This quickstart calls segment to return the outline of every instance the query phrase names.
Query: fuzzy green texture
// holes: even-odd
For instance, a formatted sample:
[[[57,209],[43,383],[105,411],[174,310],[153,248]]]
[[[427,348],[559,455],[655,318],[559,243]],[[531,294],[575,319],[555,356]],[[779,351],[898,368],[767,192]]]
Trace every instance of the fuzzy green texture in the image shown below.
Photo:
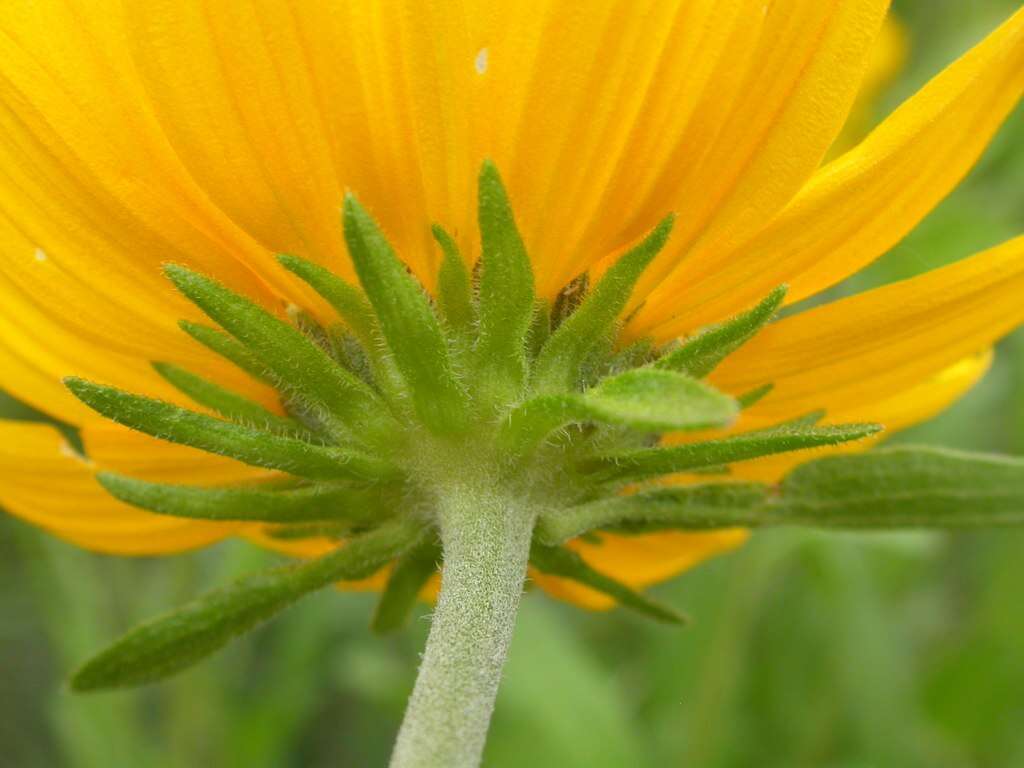
[[[418,676],[392,756],[391,768],[472,768],[479,765],[507,651],[510,644],[528,562],[536,511],[524,505],[519,494],[508,494],[485,479],[472,485],[456,485],[440,490],[437,504],[439,528],[444,551],[441,595],[433,615],[431,629]]]
[[[322,266],[294,256],[280,256],[281,265],[313,288],[339,314],[336,322],[296,306],[277,315],[205,276],[171,264],[166,275],[223,330],[182,324],[193,338],[279,391],[279,409],[265,407],[173,365],[157,363],[159,373],[210,415],[76,378],[66,381],[70,390],[94,410],[135,430],[280,473],[279,477],[228,487],[189,487],[102,473],[98,479],[116,498],[152,512],[182,518],[262,523],[264,535],[282,541],[337,541],[337,551],[295,568],[273,571],[202,599],[131,634],[88,664],[78,686],[94,688],[155,680],[191,664],[313,589],[368,576],[395,561],[372,624],[381,633],[399,628],[440,562],[441,592],[420,674],[394,755],[394,766],[475,766],[479,761],[528,563],[537,571],[581,584],[657,621],[680,624],[684,615],[604,573],[564,544],[581,535],[598,544],[605,535],[772,525],[857,528],[1020,523],[1024,500],[1021,463],[920,449],[823,458],[799,467],[779,484],[738,483],[729,477],[732,465],[766,456],[855,442],[879,432],[879,425],[821,423],[828,415],[818,411],[760,430],[676,445],[662,442],[667,433],[729,426],[771,392],[771,381],[746,393],[721,392],[704,379],[718,363],[772,321],[786,294],[780,287],[753,308],[676,344],[661,346],[646,338],[620,345],[617,328],[638,279],[669,238],[670,216],[591,286],[588,275],[579,276],[551,303],[536,296],[530,262],[497,168],[486,162],[479,177],[480,264],[471,273],[449,234],[433,228],[444,255],[435,297],[416,281],[371,215],[350,195],[344,205],[345,236],[360,284],[352,286]],[[688,485],[666,485],[667,477],[683,472],[701,475]]]
[[[121,501],[160,514],[185,518],[228,521],[263,522],[277,524],[307,523],[314,521],[341,523],[351,525],[379,521],[387,517],[394,500],[373,487],[357,488],[328,484],[299,485],[267,483],[263,486],[199,487],[150,482],[111,473],[100,472],[96,478],[110,494]]]
[[[370,575],[382,565],[415,543],[422,532],[406,521],[387,524],[350,542],[335,552],[307,562],[253,575],[202,597],[179,610],[138,627],[82,667],[72,680],[73,688],[80,691],[134,685],[153,681],[174,673],[218,649],[234,636],[269,618],[309,592],[323,587],[340,578],[357,579]]]

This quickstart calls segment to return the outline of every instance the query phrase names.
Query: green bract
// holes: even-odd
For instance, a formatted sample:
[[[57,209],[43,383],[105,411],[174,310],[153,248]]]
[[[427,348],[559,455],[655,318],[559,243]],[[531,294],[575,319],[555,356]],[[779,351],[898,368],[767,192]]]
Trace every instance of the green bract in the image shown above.
[[[577,582],[658,620],[680,623],[682,615],[599,572],[564,543],[583,534],[790,524],[857,528],[1015,521],[1024,493],[1024,470],[1018,463],[938,452],[900,451],[820,459],[797,469],[777,487],[730,480],[729,465],[759,457],[858,440],[879,431],[876,425],[819,425],[821,413],[762,430],[663,446],[662,434],[725,427],[770,390],[771,381],[748,393],[722,393],[704,380],[717,364],[771,321],[786,292],[781,287],[748,312],[665,349],[645,340],[619,344],[619,320],[639,277],[669,239],[673,219],[668,217],[589,288],[587,276],[580,276],[552,303],[537,298],[530,264],[498,171],[488,162],[479,177],[480,263],[471,269],[445,231],[433,228],[443,256],[435,298],[410,274],[369,212],[349,195],[344,204],[344,230],[359,287],[318,265],[294,256],[280,256],[282,266],[310,285],[338,315],[317,318],[298,308],[279,316],[184,266],[167,265],[167,275],[221,330],[186,322],[181,327],[203,345],[279,390],[281,406],[277,413],[172,364],[155,363],[158,373],[206,412],[198,412],[78,379],[67,380],[69,389],[97,412],[136,430],[278,473],[252,485],[214,488],[159,484],[105,473],[98,479],[117,499],[162,515],[264,524],[267,535],[282,539],[328,537],[338,549],[308,563],[251,577],[132,632],[85,667],[75,679],[76,688],[89,689],[149,681],[181,669],[303,595],[338,580],[361,579],[395,562],[373,623],[380,632],[399,627],[451,544],[466,563],[507,534],[509,557],[528,557],[537,571]],[[705,472],[700,483],[665,486],[666,475]],[[522,575],[510,566],[505,600],[515,603]],[[472,588],[475,576],[452,576]],[[458,611],[455,601],[438,609]]]

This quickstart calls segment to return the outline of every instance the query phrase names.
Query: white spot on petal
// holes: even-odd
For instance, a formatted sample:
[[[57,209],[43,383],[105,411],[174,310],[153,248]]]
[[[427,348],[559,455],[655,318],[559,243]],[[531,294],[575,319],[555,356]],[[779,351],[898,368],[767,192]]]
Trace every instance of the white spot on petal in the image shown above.
[[[485,47],[480,49],[475,58],[474,65],[476,72],[480,75],[485,74],[488,68],[489,60],[489,48]]]
[[[34,252],[34,257],[36,261],[41,263],[47,261],[48,257],[45,251],[41,248],[37,247]]]

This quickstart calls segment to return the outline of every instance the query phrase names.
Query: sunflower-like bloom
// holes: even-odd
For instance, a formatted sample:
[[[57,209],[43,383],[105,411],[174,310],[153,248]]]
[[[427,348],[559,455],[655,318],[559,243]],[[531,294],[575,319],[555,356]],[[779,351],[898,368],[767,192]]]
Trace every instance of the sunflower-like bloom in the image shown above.
[[[154,360],[188,369],[282,414],[277,393],[180,332],[179,321],[204,319],[165,279],[160,266],[173,262],[210,276],[280,316],[327,317],[325,303],[274,258],[293,253],[347,278],[355,277],[338,217],[347,190],[359,197],[422,285],[433,291],[441,261],[429,224],[442,224],[471,261],[477,257],[475,178],[485,158],[503,174],[540,297],[552,301],[580,274],[598,276],[670,211],[679,215],[669,241],[641,277],[625,310],[622,338],[668,343],[748,309],[782,283],[790,303],[815,295],[860,269],[900,241],[968,172],[1024,90],[1024,13],[1020,11],[906,101],[855,147],[823,165],[859,93],[887,11],[886,0],[687,0],[679,2],[332,2],[165,0],[5,0],[0,8],[0,387],[79,431],[84,450],[73,449],[56,428],[38,423],[0,422],[0,502],[12,513],[86,548],[118,554],[172,553],[241,535],[310,555],[334,545],[314,537],[286,544],[267,538],[259,525],[160,516],[114,500],[94,478],[98,469],[161,482],[224,485],[265,477],[265,471],[146,436],[106,421],[73,397],[61,383],[69,374],[187,406],[188,399],[151,365]],[[709,377],[718,390],[737,395],[771,382],[773,391],[744,410],[734,430],[763,428],[823,408],[830,423],[879,422],[892,431],[929,417],[963,394],[987,369],[991,344],[1024,320],[1024,239],[1016,239],[939,270],[779,319],[724,361]],[[632,586],[654,583],[743,540],[743,531],[603,535],[571,544],[591,566]],[[771,480],[802,458],[799,454],[736,465],[736,477]],[[557,595],[600,606],[596,594],[558,577],[538,574],[535,579]]]

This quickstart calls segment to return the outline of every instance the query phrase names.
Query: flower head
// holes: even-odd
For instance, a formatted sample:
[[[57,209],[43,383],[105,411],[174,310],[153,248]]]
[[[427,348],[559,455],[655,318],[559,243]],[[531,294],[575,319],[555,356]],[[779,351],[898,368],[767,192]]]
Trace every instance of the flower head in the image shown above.
[[[247,424],[300,433],[339,409],[369,444],[392,429],[373,398],[387,400],[389,380],[410,397],[417,424],[437,427],[461,419],[461,377],[471,376],[489,404],[522,405],[522,390],[506,389],[508,368],[462,370],[456,362],[448,379],[401,362],[432,354],[425,324],[386,307],[401,280],[392,263],[354,255],[389,242],[420,283],[440,301],[447,263],[476,263],[489,244],[477,234],[479,167],[489,159],[504,181],[499,202],[480,194],[480,209],[510,201],[516,237],[490,245],[499,254],[521,245],[537,305],[575,309],[583,275],[595,286],[672,211],[676,225],[630,284],[616,349],[647,339],[657,350],[748,311],[785,284],[787,304],[812,296],[859,270],[901,239],[967,172],[1024,90],[1024,12],[1019,12],[935,78],[851,150],[822,165],[856,98],[888,5],[883,0],[601,3],[407,3],[14,2],[0,8],[0,386],[80,431],[81,455],[48,425],[0,423],[0,501],[12,512],[88,548],[126,554],[174,552],[240,534],[300,555],[329,551],[338,540],[315,525],[281,537],[261,523],[165,517],[113,499],[109,473],[155,483],[226,486],[267,481],[267,471],[110,424],[63,387],[69,375],[187,407],[204,406]],[[772,388],[716,434],[670,437],[685,444],[770,428],[822,409],[825,424],[880,423],[891,431],[928,417],[961,395],[986,370],[991,343],[1024,320],[1024,240],[1018,239],[917,278],[795,314],[768,325],[705,374],[716,391],[736,398],[771,384]],[[342,378],[326,370],[313,414],[289,410],[290,377],[249,358],[260,343],[225,313],[231,296],[243,296],[309,339],[338,321],[329,285],[359,280],[379,322],[354,350],[336,339],[332,356],[362,355]],[[570,544],[589,566],[630,586],[648,585],[743,540],[741,529],[711,532],[603,533]],[[775,480],[806,456],[789,454],[734,465],[733,479]],[[477,317],[476,346],[502,331],[526,340],[534,315]],[[559,575],[535,577],[551,591],[595,606],[608,599]],[[210,382],[245,397],[247,410],[228,414],[211,399]],[[108,394],[81,383],[71,389],[94,407]],[[378,332],[399,361],[372,356]],[[282,336],[265,357],[286,352],[299,336]],[[132,402],[121,400],[107,414],[121,419]],[[570,388],[583,389],[585,376],[576,370]],[[366,302],[358,289],[343,301]],[[209,315],[229,334],[207,327]]]

